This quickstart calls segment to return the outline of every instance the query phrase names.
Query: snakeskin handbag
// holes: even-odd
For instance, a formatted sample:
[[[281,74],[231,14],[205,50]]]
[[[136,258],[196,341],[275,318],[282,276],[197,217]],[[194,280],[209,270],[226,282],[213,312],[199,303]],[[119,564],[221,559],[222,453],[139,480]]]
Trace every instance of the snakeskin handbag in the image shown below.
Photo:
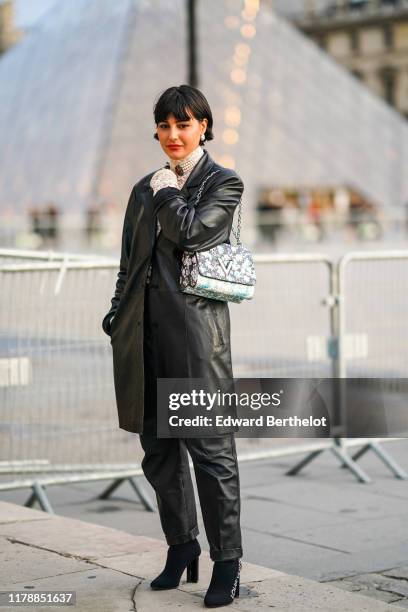
[[[246,299],[252,299],[254,295],[254,287],[256,280],[255,268],[251,252],[240,241],[241,215],[242,200],[239,201],[238,228],[237,233],[231,228],[238,244],[234,245],[227,243],[220,244],[206,251],[198,252],[184,252],[182,256],[182,264],[180,280],[180,288],[182,292],[222,301],[228,301],[239,303]],[[220,170],[216,170],[207,176],[201,185],[193,205],[196,206],[201,196],[206,181]]]

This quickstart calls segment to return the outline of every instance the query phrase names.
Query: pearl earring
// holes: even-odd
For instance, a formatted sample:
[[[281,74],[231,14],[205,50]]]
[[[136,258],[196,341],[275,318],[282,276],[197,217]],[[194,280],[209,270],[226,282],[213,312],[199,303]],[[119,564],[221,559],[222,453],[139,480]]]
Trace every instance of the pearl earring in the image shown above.
[[[202,143],[205,139],[205,137],[203,133],[200,137],[200,141],[201,139]]]

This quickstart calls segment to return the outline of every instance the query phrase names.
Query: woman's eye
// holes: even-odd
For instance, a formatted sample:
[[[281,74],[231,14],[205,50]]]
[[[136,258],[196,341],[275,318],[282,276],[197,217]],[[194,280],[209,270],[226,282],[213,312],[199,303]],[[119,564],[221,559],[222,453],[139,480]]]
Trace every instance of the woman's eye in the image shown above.
[[[161,129],[167,129],[168,126],[165,124],[160,124],[159,127]],[[188,128],[189,126],[189,124],[180,124],[179,127],[184,128]]]

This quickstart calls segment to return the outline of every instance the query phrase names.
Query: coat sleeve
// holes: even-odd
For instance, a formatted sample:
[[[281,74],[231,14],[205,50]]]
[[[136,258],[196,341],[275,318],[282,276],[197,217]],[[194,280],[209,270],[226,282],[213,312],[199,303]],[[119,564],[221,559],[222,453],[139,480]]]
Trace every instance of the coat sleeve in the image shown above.
[[[135,188],[133,188],[129,198],[123,224],[121,244],[121,253],[119,271],[118,271],[114,295],[111,300],[111,307],[109,311],[104,317],[102,321],[102,325],[103,331],[110,336],[111,330],[111,323],[119,305],[127,278],[130,252],[133,230],[133,217],[135,194]]]
[[[194,206],[195,197],[188,199],[176,187],[165,187],[159,190],[153,197],[154,212],[158,217],[163,235],[173,242],[182,250],[191,252],[207,250],[227,241],[233,220],[234,210],[239,203],[244,187],[243,182],[235,172],[205,190],[196,206]]]

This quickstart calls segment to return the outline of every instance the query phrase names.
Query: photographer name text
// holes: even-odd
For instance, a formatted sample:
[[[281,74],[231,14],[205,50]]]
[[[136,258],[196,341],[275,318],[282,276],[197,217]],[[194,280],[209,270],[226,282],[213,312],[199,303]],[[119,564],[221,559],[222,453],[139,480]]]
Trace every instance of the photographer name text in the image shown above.
[[[214,418],[206,416],[198,415],[194,417],[181,417],[172,414],[169,418],[169,425],[172,427],[211,427],[215,424],[218,427],[226,426],[227,427],[235,426],[242,427],[262,427],[266,426],[271,427],[327,427],[327,417],[313,417],[312,415],[302,418],[297,416],[281,417],[277,417],[273,415],[259,415],[258,417],[246,418],[218,415]]]

